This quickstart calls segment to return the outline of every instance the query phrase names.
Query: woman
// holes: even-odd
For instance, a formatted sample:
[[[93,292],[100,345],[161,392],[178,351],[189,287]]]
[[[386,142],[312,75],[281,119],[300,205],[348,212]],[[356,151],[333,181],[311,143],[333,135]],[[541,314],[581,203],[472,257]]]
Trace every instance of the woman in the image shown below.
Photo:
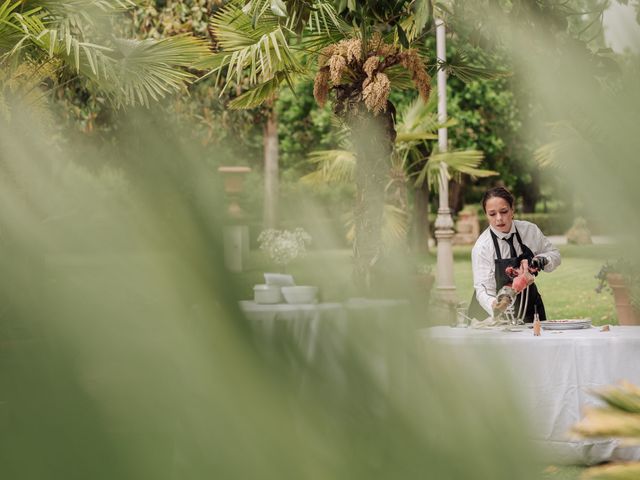
[[[535,224],[526,221],[514,220],[514,197],[505,187],[497,187],[486,191],[481,202],[490,226],[479,236],[472,250],[472,266],[475,291],[469,309],[469,315],[480,320],[492,315],[497,293],[504,285],[511,283],[511,279],[504,270],[509,266],[520,268],[521,260],[527,259],[530,266],[544,272],[553,271],[561,262],[560,254]],[[533,322],[534,311],[538,313],[541,320],[546,320],[544,304],[535,283],[529,286],[528,300],[525,316],[525,322]],[[518,295],[515,307],[517,313],[523,295]]]

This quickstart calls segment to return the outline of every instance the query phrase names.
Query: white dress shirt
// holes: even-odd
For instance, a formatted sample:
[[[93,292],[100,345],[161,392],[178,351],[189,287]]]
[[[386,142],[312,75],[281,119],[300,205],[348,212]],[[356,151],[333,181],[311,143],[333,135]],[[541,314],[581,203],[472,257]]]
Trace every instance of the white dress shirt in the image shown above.
[[[490,231],[494,232],[498,239],[498,243],[502,259],[511,257],[509,243],[501,239],[512,235],[517,229],[523,243],[533,252],[534,256],[543,256],[549,261],[544,267],[543,272],[551,272],[560,265],[561,259],[559,251],[543,234],[537,225],[527,221],[514,220],[509,233],[500,232],[489,226],[478,238],[472,250],[472,266],[475,294],[479,303],[488,314],[492,315],[492,304],[496,297],[495,264],[496,254]],[[523,253],[519,242],[514,235],[513,243],[518,255]]]

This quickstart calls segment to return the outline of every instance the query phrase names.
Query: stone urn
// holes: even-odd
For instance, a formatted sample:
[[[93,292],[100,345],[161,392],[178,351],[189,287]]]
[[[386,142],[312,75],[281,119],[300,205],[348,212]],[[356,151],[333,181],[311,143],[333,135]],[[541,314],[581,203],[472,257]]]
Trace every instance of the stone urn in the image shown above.
[[[623,275],[618,273],[607,273],[607,282],[613,293],[615,305],[619,323],[619,325],[640,325],[640,315],[632,306],[630,299],[629,291]]]

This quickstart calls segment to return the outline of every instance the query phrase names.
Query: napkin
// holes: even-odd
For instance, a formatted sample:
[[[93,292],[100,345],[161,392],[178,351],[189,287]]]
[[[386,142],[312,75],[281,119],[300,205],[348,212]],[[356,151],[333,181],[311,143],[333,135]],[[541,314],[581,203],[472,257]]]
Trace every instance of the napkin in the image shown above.
[[[508,324],[508,321],[504,320],[499,320],[490,316],[483,320],[479,320],[475,318],[471,319],[470,328],[482,329],[487,328],[491,328]]]
[[[286,286],[295,286],[294,280],[292,275],[285,274],[269,273],[264,273],[265,283],[268,285],[272,285],[281,287]]]

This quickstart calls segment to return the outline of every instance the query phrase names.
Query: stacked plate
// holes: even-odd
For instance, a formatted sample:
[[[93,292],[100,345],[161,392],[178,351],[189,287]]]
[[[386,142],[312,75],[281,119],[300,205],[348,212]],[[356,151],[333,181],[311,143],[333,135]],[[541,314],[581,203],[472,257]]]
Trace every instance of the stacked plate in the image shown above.
[[[563,330],[576,329],[591,328],[591,318],[586,318],[584,319],[571,319],[551,320],[541,321],[540,323],[542,328],[548,330]]]

